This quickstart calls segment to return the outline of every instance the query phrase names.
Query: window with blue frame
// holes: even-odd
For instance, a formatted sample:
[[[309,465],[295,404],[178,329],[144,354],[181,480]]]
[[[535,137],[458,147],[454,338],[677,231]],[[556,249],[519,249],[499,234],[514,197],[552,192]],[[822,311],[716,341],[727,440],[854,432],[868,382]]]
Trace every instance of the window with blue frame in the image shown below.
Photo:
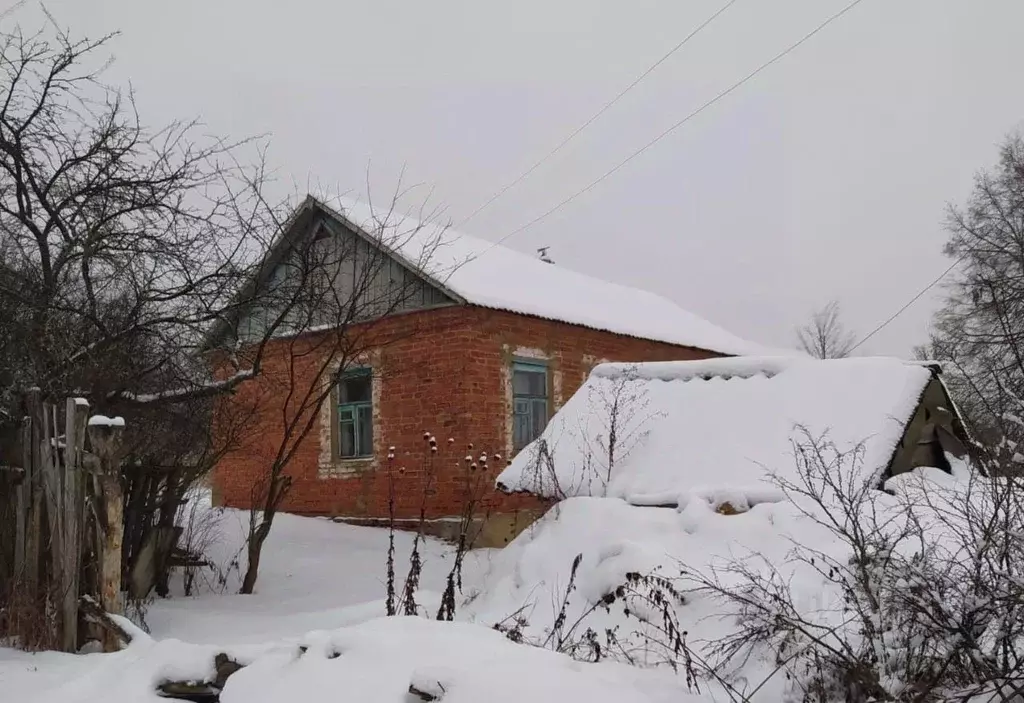
[[[517,452],[539,437],[548,422],[548,369],[543,363],[514,361],[512,369],[513,420],[513,449]]]
[[[368,367],[347,371],[339,380],[337,413],[338,423],[338,448],[339,458],[346,459],[371,457],[373,452],[372,373]]]

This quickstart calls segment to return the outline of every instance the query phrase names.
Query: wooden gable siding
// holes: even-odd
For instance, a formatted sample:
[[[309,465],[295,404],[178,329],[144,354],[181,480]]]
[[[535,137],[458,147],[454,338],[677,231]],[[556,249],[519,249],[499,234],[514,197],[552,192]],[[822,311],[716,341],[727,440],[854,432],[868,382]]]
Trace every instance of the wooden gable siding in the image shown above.
[[[960,459],[967,455],[967,435],[944,386],[938,377],[933,377],[923,391],[918,406],[906,426],[901,442],[895,450],[885,477],[894,476],[925,465],[949,471],[950,467],[946,458],[947,453]]]
[[[350,304],[358,313],[353,321],[361,321],[385,315],[456,304],[455,300],[410,267],[385,251],[370,237],[358,234],[329,216],[322,214],[311,220],[295,238],[292,256],[286,257],[275,266],[263,284],[270,292],[278,288],[285,296],[290,294],[286,286],[304,278],[303,271],[316,271],[316,279],[305,281],[308,286],[330,286],[334,291],[326,297],[335,305]],[[295,306],[295,317],[302,322],[283,323],[281,332],[285,334],[312,326],[329,324],[337,319],[336,308],[334,313],[316,310],[317,302],[324,299],[323,288],[309,296],[310,309],[300,303]],[[263,306],[253,308],[239,320],[238,333],[240,339],[249,340],[261,337],[277,313]]]
[[[384,310],[392,309],[396,312],[403,312],[450,304],[455,302],[442,290],[428,281],[425,277],[391,255],[381,250],[379,243],[358,235],[331,218],[324,218],[322,225],[327,234],[320,241],[328,259],[338,267],[334,285],[341,295],[350,294],[354,282],[361,280],[364,275],[369,277],[368,285],[364,286],[371,300],[378,301]],[[385,236],[383,244],[389,243]]]

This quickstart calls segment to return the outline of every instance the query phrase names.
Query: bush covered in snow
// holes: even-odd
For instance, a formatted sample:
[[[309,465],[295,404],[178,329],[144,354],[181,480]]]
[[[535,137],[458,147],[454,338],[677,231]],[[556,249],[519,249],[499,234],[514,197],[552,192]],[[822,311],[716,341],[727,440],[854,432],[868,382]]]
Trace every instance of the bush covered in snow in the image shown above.
[[[1024,616],[1024,557],[1020,537],[1024,521],[1021,487],[1010,481],[994,481],[966,471],[955,477],[930,468],[890,479],[885,493],[874,489],[874,482],[855,478],[862,448],[842,450],[822,438],[807,435],[793,447],[798,469],[794,480],[777,479],[778,485],[805,521],[823,531],[829,542],[795,539],[786,561],[781,563],[756,555],[717,561],[706,571],[683,565],[683,578],[690,588],[716,598],[736,620],[736,630],[709,643],[711,657],[724,668],[753,656],[769,656],[807,701],[941,700],[953,694],[988,689],[1021,676]],[[819,575],[826,596],[815,604],[793,583],[792,574],[798,570]]]
[[[827,437],[803,431],[793,435],[792,466],[774,474],[771,483],[781,501],[767,503],[736,498],[728,511],[712,496],[693,495],[673,508],[638,507],[608,498],[574,498],[561,503],[529,533],[518,538],[497,558],[483,595],[472,606],[477,619],[514,611],[515,632],[523,641],[552,645],[571,622],[575,633],[596,633],[601,641],[631,643],[629,647],[604,647],[601,655],[640,664],[670,663],[728,699],[842,701],[924,701],[1015,691],[1024,674],[1024,499],[1018,479],[990,479],[956,464],[952,476],[936,469],[922,469],[890,479],[880,491],[878,471],[864,470],[864,444],[836,446]],[[658,597],[670,608],[640,612],[625,605],[623,586],[640,574],[660,574],[667,586]],[[562,647],[562,651],[592,659],[594,650]],[[678,633],[683,645],[676,649],[667,633]]]

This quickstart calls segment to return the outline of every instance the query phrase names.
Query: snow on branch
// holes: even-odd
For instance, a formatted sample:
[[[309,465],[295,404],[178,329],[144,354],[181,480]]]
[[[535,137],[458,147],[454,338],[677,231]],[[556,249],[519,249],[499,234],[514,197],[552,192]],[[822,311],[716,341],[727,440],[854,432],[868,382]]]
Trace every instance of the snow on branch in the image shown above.
[[[153,393],[140,393],[122,392],[113,394],[108,398],[112,400],[122,400],[139,404],[149,404],[163,402],[175,402],[212,396],[232,389],[241,383],[254,377],[256,372],[254,368],[237,372],[228,378],[194,386],[181,387],[174,389]]]

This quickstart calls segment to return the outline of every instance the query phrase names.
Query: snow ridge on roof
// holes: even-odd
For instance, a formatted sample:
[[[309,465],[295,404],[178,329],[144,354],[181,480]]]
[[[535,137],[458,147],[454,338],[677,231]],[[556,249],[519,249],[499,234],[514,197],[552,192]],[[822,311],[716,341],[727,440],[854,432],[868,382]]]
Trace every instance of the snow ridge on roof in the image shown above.
[[[554,417],[537,442],[523,450],[497,478],[498,486],[507,491],[526,491],[550,497],[582,495],[621,497],[635,504],[683,504],[696,494],[707,498],[728,491],[756,497],[771,489],[770,472],[786,476],[794,471],[793,443],[805,430],[816,437],[824,435],[841,450],[863,443],[862,473],[884,471],[934,371],[926,365],[889,358],[861,358],[823,361],[808,358],[739,357],[701,361],[600,365]],[[625,439],[609,472],[606,440],[610,424],[610,400],[618,389],[623,400],[615,434]],[[550,461],[536,461],[542,440],[550,455]]]
[[[436,224],[376,208],[362,202],[342,199],[340,212],[325,208],[382,242],[395,242],[395,254],[419,267],[453,294],[474,305],[580,325],[594,329],[727,354],[763,353],[764,348],[740,338],[654,293],[596,279],[466,234],[458,233]]]
[[[646,362],[642,364],[618,363],[606,363],[593,368],[592,375],[599,378],[615,379],[625,376],[640,380],[684,381],[693,379],[728,378],[748,378],[758,375],[771,377],[791,367],[795,363],[807,362],[807,358],[779,356],[749,356],[722,358],[685,362]]]

